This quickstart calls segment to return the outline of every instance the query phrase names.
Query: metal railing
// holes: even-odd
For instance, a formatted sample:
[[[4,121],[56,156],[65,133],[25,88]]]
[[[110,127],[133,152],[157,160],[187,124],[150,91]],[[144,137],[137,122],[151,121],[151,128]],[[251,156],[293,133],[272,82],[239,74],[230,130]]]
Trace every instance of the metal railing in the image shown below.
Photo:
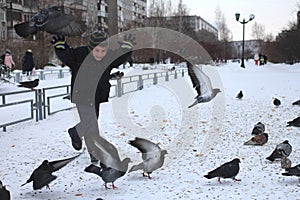
[[[41,89],[22,91],[13,92],[0,94],[0,96],[2,99],[2,104],[0,104],[0,110],[6,108],[17,105],[23,104],[30,103],[30,117],[26,117],[6,123],[0,124],[0,128],[3,128],[3,131],[6,131],[6,127],[12,125],[33,119],[35,114],[36,121],[46,119],[46,115],[51,115],[64,110],[68,110],[74,108],[74,104],[67,100],[64,108],[54,109],[55,105],[55,100],[61,104],[62,97],[70,94],[70,85],[60,85],[62,86],[49,87]],[[183,78],[188,69],[178,69],[180,70],[167,71],[136,75],[126,77],[126,76],[121,79],[118,79],[115,84],[112,84],[111,89],[110,98],[120,97],[125,94],[139,90],[142,90],[144,86],[144,82],[151,80],[154,85],[158,84],[159,78],[164,78],[164,81],[168,81],[172,75],[174,79],[177,79],[179,73]],[[27,94],[27,98],[19,101],[14,101],[8,102],[8,98],[14,95],[20,95],[23,94]],[[31,92],[31,97],[28,96]],[[20,99],[18,98],[11,98],[14,99]]]

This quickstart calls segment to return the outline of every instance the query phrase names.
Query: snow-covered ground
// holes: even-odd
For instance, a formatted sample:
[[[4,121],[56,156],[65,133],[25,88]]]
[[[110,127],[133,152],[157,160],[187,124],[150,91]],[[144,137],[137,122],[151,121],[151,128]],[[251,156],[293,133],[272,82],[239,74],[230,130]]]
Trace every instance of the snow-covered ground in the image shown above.
[[[270,64],[263,66],[256,66],[251,61],[246,63],[246,69],[240,68],[238,63],[230,63],[216,67],[204,67],[204,71],[209,74],[214,87],[219,87],[222,91],[213,101],[188,109],[187,106],[191,104],[195,95],[188,77],[172,79],[168,82],[160,81],[158,85],[146,84],[143,90],[127,94],[119,98],[112,98],[110,102],[101,105],[101,113],[99,122],[102,135],[118,147],[121,157],[129,156],[133,161],[130,166],[142,160],[140,154],[127,142],[137,136],[144,137],[160,144],[162,148],[168,150],[164,167],[152,173],[152,180],[142,177],[141,172],[132,172],[119,179],[115,183],[119,188],[106,190],[100,177],[84,172],[84,168],[90,164],[90,159],[87,152],[61,170],[53,173],[59,177],[50,184],[50,190],[44,188],[35,192],[30,184],[20,187],[29,177],[32,172],[44,159],[55,160],[70,157],[79,153],[72,149],[67,130],[78,122],[78,117],[76,109],[57,113],[37,122],[34,120],[7,127],[7,132],[0,131],[0,140],[1,144],[0,153],[0,179],[10,191],[13,200],[44,199],[65,199],[69,200],[84,199],[89,200],[98,198],[109,199],[227,199],[300,199],[300,190],[297,177],[285,177],[280,174],[285,170],[280,168],[280,162],[270,163],[266,158],[273,150],[277,144],[288,139],[293,147],[290,157],[293,166],[300,163],[300,128],[286,127],[286,122],[300,116],[300,106],[293,106],[292,102],[300,99],[300,65]],[[234,158],[241,158],[240,171],[237,176],[242,182],[235,182],[230,179],[222,180],[222,184],[218,183],[216,178],[209,180],[203,177],[205,173]],[[266,125],[266,131],[269,135],[269,142],[263,146],[244,146],[243,143],[250,138],[253,125],[260,121]],[[272,96],[281,99],[282,104],[276,109],[272,103]],[[17,89],[14,85],[2,84],[1,88],[6,91]],[[244,93],[243,100],[238,100],[234,97],[242,89]],[[1,116],[10,117],[16,113],[1,111]],[[41,82],[41,87],[51,84],[50,80]],[[68,83],[69,77],[59,80],[61,84]]]

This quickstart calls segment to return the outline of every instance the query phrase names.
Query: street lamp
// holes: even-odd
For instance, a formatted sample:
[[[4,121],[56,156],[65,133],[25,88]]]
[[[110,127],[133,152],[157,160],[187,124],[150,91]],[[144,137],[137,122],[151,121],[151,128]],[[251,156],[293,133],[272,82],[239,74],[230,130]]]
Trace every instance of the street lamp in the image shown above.
[[[249,22],[250,21],[251,21],[256,17],[252,14],[250,15],[248,20],[247,21],[244,19],[241,21],[239,21],[240,15],[240,13],[236,13],[235,16],[236,17],[236,21],[240,22],[243,26],[243,33],[242,48],[242,52],[241,67],[244,68],[245,68],[244,59],[244,49],[245,33],[245,24]]]

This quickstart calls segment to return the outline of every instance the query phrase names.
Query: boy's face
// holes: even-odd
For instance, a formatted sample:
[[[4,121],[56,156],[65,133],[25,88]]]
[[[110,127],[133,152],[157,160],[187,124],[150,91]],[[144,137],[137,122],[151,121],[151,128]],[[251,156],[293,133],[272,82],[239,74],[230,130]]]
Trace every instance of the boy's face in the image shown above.
[[[93,49],[92,54],[95,59],[95,60],[100,61],[101,61],[106,54],[107,52],[107,48],[105,47],[99,46],[97,46]]]

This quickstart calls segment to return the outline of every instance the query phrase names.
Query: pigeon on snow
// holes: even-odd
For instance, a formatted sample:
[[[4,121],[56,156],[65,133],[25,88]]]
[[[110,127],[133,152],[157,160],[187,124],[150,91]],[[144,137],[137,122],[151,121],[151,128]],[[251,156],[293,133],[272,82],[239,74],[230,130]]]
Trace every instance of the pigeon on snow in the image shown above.
[[[199,103],[203,103],[211,101],[221,90],[218,88],[212,88],[212,84],[209,78],[206,74],[204,74],[201,68],[201,66],[197,65],[192,65],[191,63],[187,62],[188,72],[194,88],[195,88],[198,95],[194,98],[196,99],[194,103],[187,107],[190,108],[198,104]]]
[[[273,104],[277,107],[281,105],[281,101],[277,98],[273,98]]]
[[[11,199],[10,194],[10,193],[6,188],[0,180],[0,200],[10,200]]]
[[[40,31],[44,31],[51,34],[70,36],[80,36],[85,30],[85,25],[81,22],[77,20],[70,14],[66,14],[62,12],[61,8],[57,6],[52,7],[43,9],[39,12],[34,15],[29,21],[21,23],[14,25],[15,30],[18,35],[25,38],[31,35],[33,35]]]
[[[254,127],[251,134],[254,135],[256,135],[264,133],[265,129],[265,125],[263,123],[259,122],[254,126]]]
[[[291,154],[292,150],[292,146],[290,145],[288,140],[285,140],[285,141],[277,145],[276,147],[271,154],[271,155],[266,158],[267,159],[273,162],[273,161],[277,159],[281,159],[283,157],[287,157]]]
[[[300,117],[295,118],[294,120],[287,122],[287,127],[290,126],[300,127]]]
[[[20,82],[18,86],[19,87],[23,87],[27,88],[32,89],[38,86],[39,82],[39,79],[36,79],[32,81],[28,81]]]
[[[73,157],[61,160],[54,161],[50,162],[48,160],[44,160],[40,166],[34,170],[29,179],[24,184],[20,185],[23,186],[28,183],[33,182],[33,189],[36,190],[40,189],[45,186],[49,189],[49,185],[47,185],[58,177],[54,175],[51,174],[56,171],[57,171],[68,164],[69,163],[79,156],[80,154]]]
[[[114,184],[115,181],[119,178],[125,175],[127,171],[129,162],[131,162],[132,161],[128,158],[125,158],[122,163],[124,167],[124,170],[121,171],[110,167],[105,166],[103,163],[99,163],[101,167],[95,166],[97,165],[92,164],[85,168],[84,172],[92,173],[97,175],[100,176],[105,183],[104,185],[107,190],[108,188],[107,183],[112,183],[112,187],[113,189],[117,188]]]
[[[282,175],[287,176],[296,176],[300,177],[300,164],[299,164],[295,166],[290,168],[285,169],[286,172],[282,173]]]
[[[151,179],[151,178],[150,174],[154,171],[162,167],[164,162],[165,156],[168,152],[165,150],[161,150],[161,148],[156,144],[150,141],[143,138],[136,137],[134,140],[129,140],[129,144],[137,148],[142,154],[142,156],[143,162],[137,165],[132,166],[132,168],[128,171],[130,172],[139,170],[143,170],[143,176],[145,176]]]
[[[242,90],[237,94],[236,98],[238,99],[242,99],[244,95],[243,94]]]
[[[124,76],[124,72],[117,71],[117,72],[110,74],[110,80],[119,80],[120,79]]]
[[[300,100],[298,100],[294,102],[293,101],[292,105],[299,105],[300,107]]]
[[[213,178],[218,177],[218,182],[221,183],[220,178],[230,178],[234,180],[235,181],[240,181],[240,179],[237,179],[235,178],[238,173],[240,168],[239,167],[240,159],[236,158],[231,161],[223,164],[217,168],[207,173],[209,174],[203,176],[208,179],[209,179]]]
[[[267,143],[268,139],[268,134],[266,133],[261,133],[263,134],[259,134],[254,136],[249,140],[244,143],[244,145],[262,145],[266,143]]]

